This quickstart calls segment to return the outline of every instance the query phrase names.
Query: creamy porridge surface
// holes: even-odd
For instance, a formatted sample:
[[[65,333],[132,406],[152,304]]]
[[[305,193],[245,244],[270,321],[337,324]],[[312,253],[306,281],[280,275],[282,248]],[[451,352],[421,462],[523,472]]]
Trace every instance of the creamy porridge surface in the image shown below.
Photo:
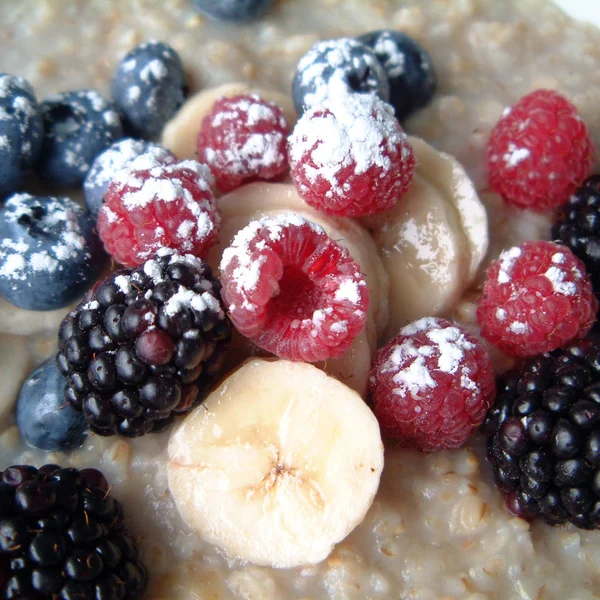
[[[501,249],[521,240],[548,236],[548,219],[504,207],[498,197],[486,191],[483,156],[488,133],[507,105],[526,93],[540,87],[560,90],[577,106],[600,148],[600,31],[570,20],[544,0],[279,0],[265,18],[249,26],[237,27],[205,22],[185,0],[79,0],[0,0],[0,70],[24,76],[33,84],[39,99],[52,92],[91,87],[107,94],[111,73],[123,53],[146,38],[167,40],[181,55],[194,91],[237,80],[288,94],[297,59],[317,40],[388,27],[402,29],[430,50],[439,76],[439,89],[431,105],[407,122],[408,133],[424,138],[437,148],[455,155],[471,175],[488,209],[491,239],[489,258],[495,258]],[[167,434],[132,440],[93,437],[75,454],[45,453],[24,448],[10,411],[21,383],[33,366],[54,352],[57,327],[66,311],[31,314],[0,301],[0,468],[17,463],[95,466],[104,471],[125,506],[130,528],[141,536],[142,550],[151,575],[148,598],[171,600],[220,598],[343,599],[382,598],[407,599],[588,599],[600,597],[600,533],[532,524],[510,516],[492,482],[480,440],[476,436],[465,450],[427,455],[412,451],[388,450],[379,493],[365,521],[319,565],[279,571],[225,560],[215,548],[198,540],[178,517],[168,491],[165,465]],[[452,315],[466,325],[473,325],[475,291],[466,295]]]

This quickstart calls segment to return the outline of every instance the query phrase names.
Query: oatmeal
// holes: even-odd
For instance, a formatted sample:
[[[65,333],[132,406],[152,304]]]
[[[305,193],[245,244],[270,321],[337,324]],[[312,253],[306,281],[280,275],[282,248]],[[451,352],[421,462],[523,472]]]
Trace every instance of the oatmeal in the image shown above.
[[[27,78],[40,99],[57,92],[93,88],[108,97],[111,76],[119,60],[134,46],[150,37],[168,42],[180,53],[193,92],[231,83],[236,91],[269,90],[267,98],[281,104],[292,126],[291,86],[297,62],[318,40],[358,35],[381,28],[398,28],[417,40],[431,53],[439,84],[432,103],[405,122],[407,133],[456,158],[469,175],[488,212],[490,241],[484,263],[482,248],[462,230],[450,246],[434,248],[436,255],[447,257],[451,251],[477,257],[478,270],[465,263],[456,273],[464,277],[457,292],[455,280],[444,282],[444,299],[432,306],[477,333],[475,306],[485,267],[504,250],[527,239],[550,238],[549,216],[511,208],[487,188],[484,156],[489,133],[507,106],[535,88],[556,89],[575,104],[600,148],[600,31],[570,20],[545,0],[430,0],[421,3],[408,0],[280,0],[262,19],[246,26],[216,24],[201,17],[186,0],[159,2],[92,0],[76,3],[65,0],[23,0],[0,4],[0,70]],[[81,450],[68,454],[25,448],[11,413],[19,386],[31,369],[56,351],[56,331],[67,310],[33,314],[0,301],[0,465],[53,463],[102,469],[124,507],[129,528],[140,536],[143,556],[151,575],[147,598],[155,600],[190,600],[199,598],[350,599],[377,598],[409,599],[466,598],[592,599],[600,594],[600,532],[523,521],[508,513],[485,458],[484,439],[475,434],[466,448],[429,454],[387,447],[379,491],[364,521],[319,564],[285,569],[272,569],[225,558],[217,548],[199,539],[181,518],[167,484],[168,432],[135,439],[90,436]],[[364,333],[355,340],[356,373],[362,368],[362,380],[352,385],[363,393],[372,346],[386,327],[387,297],[371,304],[372,315]],[[505,370],[512,362],[498,352],[493,353],[496,369]],[[238,228],[224,206],[224,228],[229,221],[230,239]],[[287,198],[272,205],[278,211],[300,200]],[[372,259],[373,243],[369,238],[363,264]],[[411,313],[393,323],[396,328],[419,314]],[[388,281],[373,267],[377,283]],[[352,244],[363,233],[346,234]],[[226,202],[240,207],[233,193]],[[515,152],[509,160],[516,162],[523,158]],[[42,189],[32,180],[30,192]],[[422,226],[412,233],[424,235]]]

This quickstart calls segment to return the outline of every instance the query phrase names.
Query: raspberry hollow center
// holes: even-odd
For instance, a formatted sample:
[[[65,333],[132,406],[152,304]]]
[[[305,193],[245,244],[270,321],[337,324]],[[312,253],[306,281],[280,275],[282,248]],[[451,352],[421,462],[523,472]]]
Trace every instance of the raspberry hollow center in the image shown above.
[[[312,318],[314,311],[318,309],[321,305],[323,294],[317,285],[310,279],[308,275],[296,266],[285,266],[283,275],[279,281],[279,294],[275,296],[271,302],[271,309],[274,315],[286,315],[291,319],[296,319],[303,320]]]

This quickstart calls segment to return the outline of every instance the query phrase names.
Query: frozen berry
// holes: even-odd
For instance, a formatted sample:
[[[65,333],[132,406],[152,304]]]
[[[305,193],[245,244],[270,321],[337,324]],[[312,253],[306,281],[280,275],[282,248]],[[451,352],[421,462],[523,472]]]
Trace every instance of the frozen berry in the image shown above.
[[[45,99],[41,105],[44,122],[44,133],[40,155],[37,167],[38,171],[45,179],[62,186],[75,186],[81,184],[97,155],[123,136],[123,130],[119,116],[110,103],[93,89],[56,94]]]
[[[157,139],[167,121],[172,118],[179,107],[183,104],[187,87],[185,74],[180,57],[172,47],[162,42],[150,41],[141,44],[134,48],[120,61],[112,80],[112,97],[119,111],[122,115],[126,132],[134,137],[146,139]]]
[[[292,90],[294,105],[299,115],[309,108],[317,108],[330,97],[332,84],[336,81],[342,81],[347,90],[367,94],[375,94],[385,101],[389,100],[389,84],[384,70],[371,49],[360,41],[348,38],[319,41],[300,59],[293,79]]]
[[[445,448],[457,448],[463,445],[473,430],[480,426],[493,399],[495,390],[493,366],[482,343],[460,327],[442,319],[424,318],[405,326],[398,335],[376,353],[370,376],[370,397],[383,433],[390,439],[427,452]]]
[[[144,153],[130,162],[126,168],[118,172],[109,186],[98,217],[98,232],[108,252],[120,263],[126,266],[139,265],[155,254],[158,249],[165,247],[181,252],[202,256],[216,240],[220,219],[212,190],[214,182],[208,167],[192,160],[174,162],[169,151]]]
[[[272,0],[193,0],[193,5],[201,12],[210,17],[220,21],[239,23],[243,23],[255,20],[262,16],[269,8],[272,4]]]
[[[408,188],[412,180],[415,164],[415,157],[405,134],[394,116],[392,107],[374,96],[354,93],[347,94],[342,87],[332,86],[332,96],[322,106],[307,111],[297,123],[288,141],[288,151],[291,168],[291,174],[300,195],[311,205],[330,214],[355,217],[377,213],[391,208]]]
[[[477,318],[483,337],[509,355],[525,357],[553,350],[587,333],[593,324],[598,307],[588,275],[582,262],[565,246],[545,241],[526,241],[519,246],[508,249],[489,268],[477,312]]]
[[[271,102],[266,101],[252,94],[219,99],[213,106],[211,113],[204,118],[197,141],[197,152],[198,160],[208,165],[214,175],[216,184],[220,191],[225,192],[235,189],[245,182],[273,179],[281,175],[287,170],[286,141],[289,134],[289,128],[281,109]]]
[[[510,203],[522,208],[528,208],[538,211],[546,211],[564,204],[590,174],[594,159],[594,145],[587,128],[575,106],[555,91],[537,90],[523,97],[506,112],[491,132],[487,152],[489,185]]]
[[[313,362],[341,356],[365,325],[368,305],[369,291],[359,267],[344,249],[328,237],[320,227],[296,215],[283,215],[254,221],[238,232],[231,245],[223,253],[221,267],[224,300],[234,324],[240,332],[253,340],[256,345],[282,358]]]

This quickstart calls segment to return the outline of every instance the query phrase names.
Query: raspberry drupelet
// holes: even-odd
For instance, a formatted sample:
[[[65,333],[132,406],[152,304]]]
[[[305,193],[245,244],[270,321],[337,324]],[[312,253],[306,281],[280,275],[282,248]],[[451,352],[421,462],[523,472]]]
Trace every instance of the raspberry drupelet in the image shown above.
[[[595,150],[590,134],[575,106],[557,92],[545,90],[537,90],[523,97],[505,113],[491,132],[487,150],[488,174],[490,187],[501,195],[512,205],[541,212],[550,210],[566,203],[569,198],[591,173]]]
[[[374,411],[383,433],[388,439],[428,452],[440,449],[451,449],[461,447],[475,428],[480,426],[493,399],[495,389],[493,368],[489,357],[482,343],[459,326],[438,318],[423,318],[404,327],[399,334],[375,354],[369,381],[369,392]]]
[[[237,233],[230,246],[224,251],[220,267],[222,276],[223,298],[235,327],[260,347],[282,358],[310,362],[315,362],[342,355],[365,326],[369,299],[369,290],[360,268],[344,248],[328,237],[321,227],[296,215],[288,214],[253,221]]]

